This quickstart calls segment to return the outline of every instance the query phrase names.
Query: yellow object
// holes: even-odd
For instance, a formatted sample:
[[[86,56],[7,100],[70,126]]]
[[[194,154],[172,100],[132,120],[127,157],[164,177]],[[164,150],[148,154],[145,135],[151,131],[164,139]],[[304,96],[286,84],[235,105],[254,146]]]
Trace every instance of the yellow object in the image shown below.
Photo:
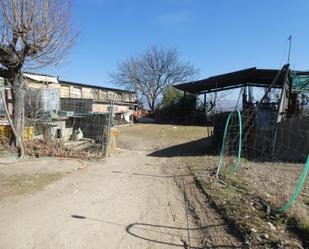
[[[10,126],[8,125],[0,125],[0,138],[10,138],[12,134],[12,130]],[[32,140],[33,136],[33,127],[25,127],[24,130],[24,139],[28,141]]]
[[[33,136],[33,127],[25,127],[24,130],[24,138],[27,142],[28,141],[32,140]]]
[[[10,126],[6,125],[0,125],[0,138],[9,138],[11,135],[11,131],[12,133]]]
[[[118,137],[120,135],[120,131],[119,130],[115,128],[111,128],[110,136],[113,137]]]
[[[119,130],[115,128],[111,128],[110,132],[109,143],[107,150],[108,150],[108,154],[110,157],[112,153],[115,152],[115,151],[117,147],[117,138],[120,134],[120,131]]]
[[[115,137],[111,137],[110,139],[110,143],[108,149],[108,154],[110,157],[112,153],[114,153],[117,147],[116,137],[115,139]]]

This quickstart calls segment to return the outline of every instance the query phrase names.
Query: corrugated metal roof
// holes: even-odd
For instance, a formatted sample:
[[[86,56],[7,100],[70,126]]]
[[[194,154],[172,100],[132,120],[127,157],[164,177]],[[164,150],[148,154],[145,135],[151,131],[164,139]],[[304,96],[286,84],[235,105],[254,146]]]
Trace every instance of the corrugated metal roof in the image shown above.
[[[81,87],[86,87],[91,88],[104,90],[108,90],[116,92],[130,93],[132,94],[136,92],[128,90],[127,90],[116,88],[102,87],[104,86],[91,85],[82,83],[72,82],[67,81],[59,80],[59,83],[65,85],[69,85]]]
[[[196,94],[201,93],[207,92],[211,92],[230,89],[247,85],[257,86],[264,87],[268,87],[272,82],[280,70],[268,69],[258,69],[254,67],[246,69],[225,74],[210,77],[206,79],[184,83],[173,86],[180,90]],[[282,80],[285,73],[282,71],[277,81],[273,86],[278,88],[282,86]]]
[[[58,84],[59,83],[57,78],[52,76],[37,74],[27,73],[23,73],[23,76],[28,78],[39,82],[54,83]]]

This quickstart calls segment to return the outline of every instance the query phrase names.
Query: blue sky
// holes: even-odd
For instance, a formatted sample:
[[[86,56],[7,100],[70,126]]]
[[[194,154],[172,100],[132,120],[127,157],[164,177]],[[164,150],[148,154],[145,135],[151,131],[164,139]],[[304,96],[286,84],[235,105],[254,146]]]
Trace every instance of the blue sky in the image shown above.
[[[115,71],[118,62],[128,57],[142,52],[147,46],[158,45],[175,48],[180,52],[182,60],[189,61],[200,70],[199,79],[218,74],[255,66],[259,68],[279,68],[287,59],[287,39],[289,35],[293,35],[291,62],[292,68],[303,70],[309,69],[309,0],[303,0],[171,0],[73,0],[73,16],[74,24],[80,31],[79,39],[64,63],[57,67],[40,69],[40,72],[59,75],[61,79],[106,86],[113,86],[109,81],[109,74]]]

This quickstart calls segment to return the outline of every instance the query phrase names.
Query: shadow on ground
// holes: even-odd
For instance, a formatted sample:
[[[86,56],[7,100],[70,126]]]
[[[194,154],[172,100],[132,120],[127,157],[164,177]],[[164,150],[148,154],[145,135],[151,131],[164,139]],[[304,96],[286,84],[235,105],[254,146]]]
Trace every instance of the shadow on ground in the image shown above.
[[[211,137],[206,137],[208,138],[204,138],[196,140],[181,144],[175,145],[158,150],[155,151],[149,154],[148,155],[148,156],[157,157],[177,157],[194,156],[215,155],[219,154],[211,146]]]
[[[167,245],[184,248],[199,249],[206,248],[204,247],[194,246],[194,244],[200,244],[203,240],[198,233],[203,230],[212,229],[213,227],[217,227],[224,226],[224,224],[218,224],[206,226],[197,228],[174,227],[170,226],[158,225],[142,223],[132,223],[126,227],[126,231],[131,235],[137,238],[147,241],[155,243]],[[212,248],[237,248],[230,245],[216,244],[218,245],[212,245],[211,249]],[[150,235],[154,235],[157,233],[162,233],[160,239],[155,239]],[[167,239],[163,240],[162,235],[166,235],[163,237],[170,236],[174,241],[168,241]],[[143,234],[143,230],[148,232],[147,234]],[[179,240],[179,242],[175,242],[175,240]]]
[[[118,171],[111,171],[113,172],[111,173],[124,175],[130,177],[135,176],[140,177],[144,177],[161,178],[176,178],[191,177],[195,175],[191,174],[183,174],[173,175],[175,174],[169,175],[159,175],[143,173],[130,173]]]
[[[207,226],[196,228],[179,227],[173,226],[162,225],[142,223],[132,223],[128,225],[110,221],[99,219],[78,215],[71,215],[72,218],[76,219],[85,220],[89,220],[117,226],[123,227],[128,234],[136,238],[153,243],[184,248],[198,249],[202,249],[202,247],[192,245],[194,244],[198,244],[204,239],[199,236],[199,234],[201,231],[209,229],[216,227],[224,226],[226,224],[214,224]],[[234,246],[221,244],[212,246],[211,248],[236,248]],[[188,238],[188,234],[190,234],[190,238]],[[191,244],[187,241],[191,240]]]

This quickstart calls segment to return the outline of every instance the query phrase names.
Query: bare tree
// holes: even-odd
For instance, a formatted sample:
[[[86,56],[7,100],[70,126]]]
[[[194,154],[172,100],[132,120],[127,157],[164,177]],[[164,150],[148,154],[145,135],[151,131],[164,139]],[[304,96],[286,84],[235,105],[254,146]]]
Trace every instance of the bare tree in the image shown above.
[[[206,103],[201,99],[197,99],[199,100],[197,104],[199,105],[200,109],[204,109],[204,111],[211,114],[211,113],[215,113],[216,109],[219,108],[226,99],[228,95],[228,93],[224,91],[219,92],[207,93],[207,96]]]
[[[71,5],[70,1],[62,0],[0,0],[0,63],[2,66],[0,69],[0,75],[8,79],[12,90],[13,112],[13,121],[16,132],[15,137],[21,144],[23,140],[24,114],[24,98],[26,86],[22,76],[22,71],[25,66],[29,68],[35,68],[59,63],[66,54],[69,48],[73,45],[76,35],[72,30],[72,26],[70,21]]]
[[[195,75],[197,71],[191,64],[181,62],[177,50],[173,48],[166,48],[155,46],[151,46],[141,55],[132,57],[119,63],[117,72],[111,75],[113,82],[119,85],[127,88],[136,91],[138,95],[145,98],[151,110],[154,111],[159,97],[167,87],[179,82],[187,81]]]

